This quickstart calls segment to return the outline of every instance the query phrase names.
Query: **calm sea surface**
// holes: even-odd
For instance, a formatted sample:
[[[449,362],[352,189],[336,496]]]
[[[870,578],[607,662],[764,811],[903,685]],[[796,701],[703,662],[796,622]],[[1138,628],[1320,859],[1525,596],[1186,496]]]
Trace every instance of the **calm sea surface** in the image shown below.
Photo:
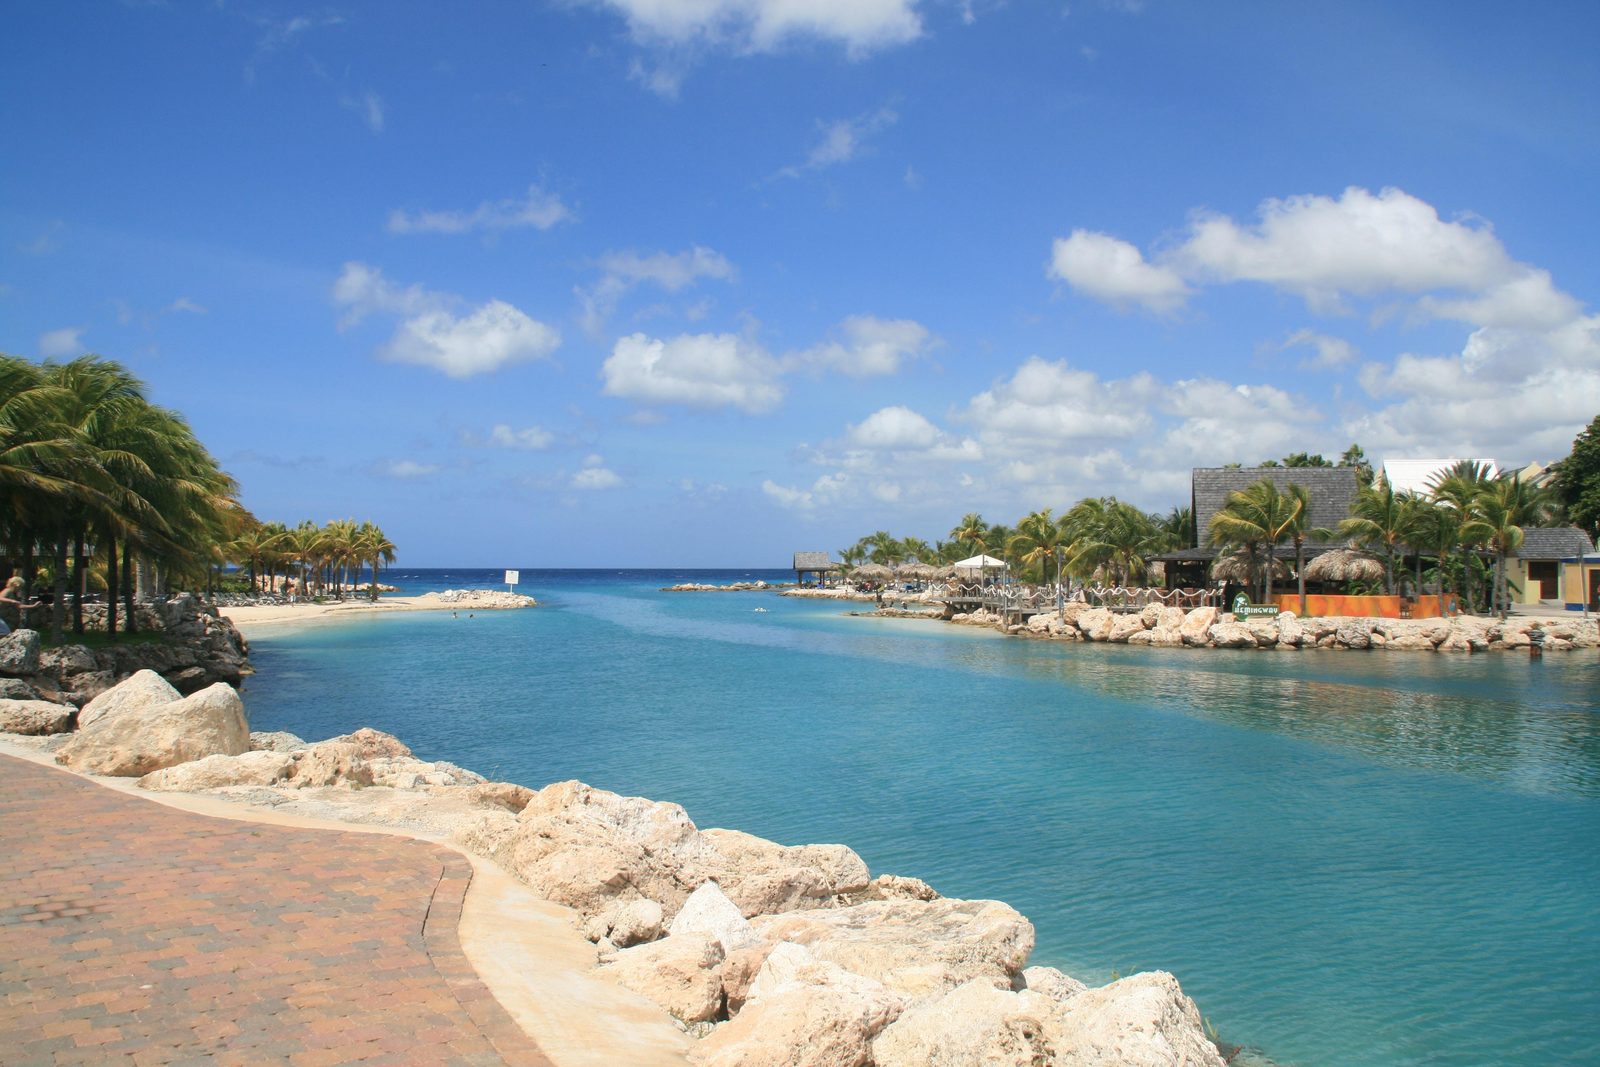
[[[1035,957],[1094,983],[1147,968],[1172,970],[1218,1032],[1285,1065],[1542,1065],[1600,1063],[1600,657],[1338,653],[1250,654],[1031,642],[935,623],[844,618],[840,605],[749,593],[665,594],[658,587],[682,580],[784,579],[786,572],[522,571],[521,586],[547,605],[535,611],[361,617],[254,640],[245,700],[253,727],[318,739],[367,725],[401,736],[418,754],[532,786],[575,777],[604,789],[682,803],[699,826],[729,826],[788,843],[846,842],[878,873],[918,875],[947,895],[1004,899],[1037,925]],[[389,571],[383,577],[408,591],[497,586],[500,571]]]

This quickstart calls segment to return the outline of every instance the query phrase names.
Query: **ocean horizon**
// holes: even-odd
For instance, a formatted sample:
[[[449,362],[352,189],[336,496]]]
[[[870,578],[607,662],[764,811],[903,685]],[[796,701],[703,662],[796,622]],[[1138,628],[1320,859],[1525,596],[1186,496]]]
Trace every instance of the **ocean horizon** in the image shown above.
[[[543,605],[530,611],[355,615],[261,633],[250,640],[256,673],[243,688],[252,727],[320,739],[368,725],[397,735],[420,755],[533,787],[576,777],[598,788],[682,804],[699,827],[727,826],[790,844],[840,842],[858,851],[874,872],[922,877],[947,896],[1005,900],[1036,924],[1034,959],[1096,984],[1139,970],[1171,970],[1221,1037],[1279,1065],[1587,1063],[1600,1034],[1600,715],[1593,706],[1600,666],[1594,656],[1323,652],[1275,654],[1039,642],[931,622],[847,617],[841,604],[756,593],[662,593],[677,581],[793,580],[792,570],[748,568],[521,568],[518,587]],[[380,577],[405,593],[505,586],[502,568],[394,568]]]

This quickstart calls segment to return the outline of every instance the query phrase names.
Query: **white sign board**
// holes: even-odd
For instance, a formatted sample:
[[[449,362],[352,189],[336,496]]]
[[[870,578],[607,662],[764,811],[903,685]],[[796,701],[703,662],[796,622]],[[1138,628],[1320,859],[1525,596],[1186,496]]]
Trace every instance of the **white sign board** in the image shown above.
[[[506,584],[511,585],[519,584],[520,576],[519,570],[505,570],[505,580]]]

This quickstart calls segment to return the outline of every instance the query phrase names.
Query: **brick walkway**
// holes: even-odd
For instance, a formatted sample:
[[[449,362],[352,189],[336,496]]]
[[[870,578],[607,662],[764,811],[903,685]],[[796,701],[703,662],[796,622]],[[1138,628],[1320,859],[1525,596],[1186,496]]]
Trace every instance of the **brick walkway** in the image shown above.
[[[65,1064],[444,1064],[549,1066],[549,1062],[491,995],[461,953],[456,931],[471,866],[446,848],[394,836],[285,828],[198,816],[123,794],[26,761],[0,755],[0,1061],[9,1066]]]

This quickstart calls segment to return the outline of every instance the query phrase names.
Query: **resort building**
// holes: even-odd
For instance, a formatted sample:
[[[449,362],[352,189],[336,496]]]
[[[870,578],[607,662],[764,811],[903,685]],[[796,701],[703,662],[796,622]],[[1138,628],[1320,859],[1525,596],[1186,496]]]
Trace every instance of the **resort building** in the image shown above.
[[[1385,480],[1397,493],[1412,492],[1425,495],[1431,492],[1433,482],[1451,468],[1463,462],[1475,463],[1485,468],[1491,478],[1499,473],[1496,463],[1492,459],[1450,457],[1446,458],[1399,459],[1391,458],[1384,461],[1382,471]]]
[[[795,570],[797,583],[803,586],[807,583],[806,575],[812,575],[811,581],[818,584],[825,584],[841,571],[840,564],[830,560],[827,551],[800,551],[793,554],[793,569]]]
[[[1518,604],[1580,610],[1587,599],[1591,611],[1600,610],[1600,558],[1589,536],[1580,528],[1568,526],[1557,528],[1525,528],[1523,543],[1513,557],[1507,559],[1507,577],[1512,587],[1513,600]]]

